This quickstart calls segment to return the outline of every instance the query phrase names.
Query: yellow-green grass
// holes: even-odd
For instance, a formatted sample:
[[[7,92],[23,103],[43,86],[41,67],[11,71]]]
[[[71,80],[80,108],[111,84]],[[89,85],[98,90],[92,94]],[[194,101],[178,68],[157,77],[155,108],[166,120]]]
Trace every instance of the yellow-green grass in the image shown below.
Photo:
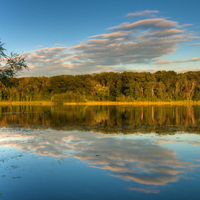
[[[200,105],[200,101],[190,101],[187,100],[183,101],[172,101],[168,102],[162,101],[143,101],[125,102],[105,101],[96,101],[78,102],[71,102],[61,104],[63,105],[131,105],[135,106],[140,105]],[[6,105],[47,105],[51,106],[53,105],[57,105],[60,103],[56,103],[49,101],[1,101],[0,104],[1,106]]]
[[[74,102],[64,103],[64,105],[200,105],[200,101],[172,101],[168,102],[160,101],[141,101],[127,102],[123,102],[107,101],[89,101],[87,102]]]
[[[53,105],[55,104],[50,101],[0,101],[0,106],[9,105]]]

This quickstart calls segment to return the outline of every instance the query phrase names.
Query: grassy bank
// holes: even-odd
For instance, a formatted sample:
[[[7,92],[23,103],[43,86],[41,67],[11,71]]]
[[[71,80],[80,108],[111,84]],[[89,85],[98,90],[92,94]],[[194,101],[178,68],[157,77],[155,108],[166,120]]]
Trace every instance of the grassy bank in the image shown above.
[[[123,102],[105,101],[94,101],[82,102],[78,102],[60,103],[56,103],[49,101],[1,101],[0,104],[0,106],[11,105],[42,105],[46,106],[47,105],[51,106],[56,105],[131,105],[135,106],[140,105],[200,105],[200,101],[173,101],[169,102],[159,101],[141,101],[127,102]]]
[[[13,105],[53,105],[56,104],[51,102],[51,101],[0,101],[0,106]]]

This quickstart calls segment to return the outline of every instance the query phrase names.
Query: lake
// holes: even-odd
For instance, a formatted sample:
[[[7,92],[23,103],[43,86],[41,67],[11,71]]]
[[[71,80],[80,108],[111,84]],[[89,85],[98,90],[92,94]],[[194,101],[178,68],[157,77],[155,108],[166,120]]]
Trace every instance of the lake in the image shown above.
[[[96,199],[160,199],[164,200],[187,199],[200,199],[200,182],[200,106],[84,106],[2,106],[0,110],[0,199],[12,200],[25,199]]]

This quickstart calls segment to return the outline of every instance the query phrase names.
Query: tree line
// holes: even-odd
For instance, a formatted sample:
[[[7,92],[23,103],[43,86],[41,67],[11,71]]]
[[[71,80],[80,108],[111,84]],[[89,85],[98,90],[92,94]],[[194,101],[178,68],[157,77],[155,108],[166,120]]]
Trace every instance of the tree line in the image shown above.
[[[181,73],[177,73],[173,71],[158,71],[154,73],[144,72],[139,73],[135,72],[125,72],[121,73],[105,72],[89,75],[90,74],[82,75],[64,75],[49,77],[30,77],[16,78],[12,77],[0,80],[0,101],[41,101],[64,102],[74,102],[97,101],[168,101],[191,100],[200,100],[200,71]]]

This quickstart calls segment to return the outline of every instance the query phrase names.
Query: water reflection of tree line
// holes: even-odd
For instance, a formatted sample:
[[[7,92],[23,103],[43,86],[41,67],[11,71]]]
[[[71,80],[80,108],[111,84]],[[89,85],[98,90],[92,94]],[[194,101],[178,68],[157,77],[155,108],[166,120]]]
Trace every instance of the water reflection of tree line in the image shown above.
[[[0,126],[5,126],[9,127],[18,126],[34,128],[51,128],[61,130],[61,129],[78,130],[89,130],[98,131],[104,133],[115,133],[119,132],[126,133],[134,133],[138,132],[147,133],[151,132],[162,133],[173,133],[177,131],[183,131],[200,133],[200,106],[189,106],[191,107],[183,106],[140,106],[136,107],[132,106],[127,107],[123,106],[51,106],[7,106],[3,107],[0,107]],[[44,112],[48,110],[50,112]]]

